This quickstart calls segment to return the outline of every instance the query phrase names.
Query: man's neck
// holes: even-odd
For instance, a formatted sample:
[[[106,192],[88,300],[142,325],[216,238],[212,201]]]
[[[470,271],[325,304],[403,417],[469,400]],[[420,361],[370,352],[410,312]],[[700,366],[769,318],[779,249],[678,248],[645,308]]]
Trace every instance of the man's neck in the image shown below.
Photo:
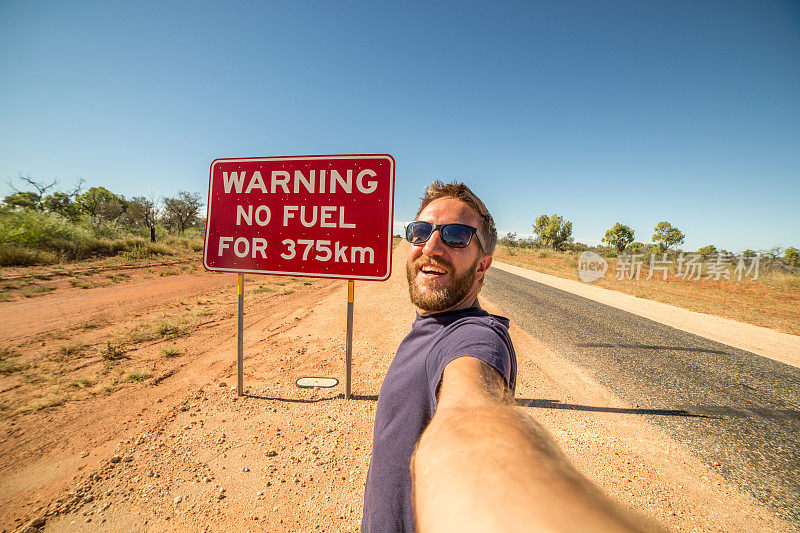
[[[471,296],[471,295],[466,298],[457,304],[449,308],[441,310],[425,310],[417,307],[417,313],[420,315],[424,315],[436,313],[440,313],[476,307],[480,309],[480,305],[477,296]]]

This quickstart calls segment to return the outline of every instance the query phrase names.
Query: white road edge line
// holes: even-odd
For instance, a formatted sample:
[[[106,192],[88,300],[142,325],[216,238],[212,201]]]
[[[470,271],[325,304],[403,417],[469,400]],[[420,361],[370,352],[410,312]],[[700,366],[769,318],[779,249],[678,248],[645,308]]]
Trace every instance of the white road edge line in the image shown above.
[[[770,329],[712,315],[705,314],[662,303],[583,283],[537,272],[498,261],[492,261],[492,267],[613,307],[636,314],[654,321],[740,349],[748,351],[796,367],[800,367],[800,336],[778,332]]]

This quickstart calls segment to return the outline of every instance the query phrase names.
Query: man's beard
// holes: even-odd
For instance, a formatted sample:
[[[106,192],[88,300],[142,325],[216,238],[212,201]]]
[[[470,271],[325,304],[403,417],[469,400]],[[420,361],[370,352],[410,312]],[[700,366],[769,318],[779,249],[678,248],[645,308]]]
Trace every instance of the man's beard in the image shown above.
[[[431,312],[443,311],[452,307],[459,303],[468,295],[474,284],[476,276],[476,267],[481,258],[477,258],[475,262],[461,274],[455,273],[451,264],[442,260],[436,260],[423,255],[413,263],[407,263],[406,271],[409,288],[410,298],[413,304],[420,309]],[[451,282],[448,286],[438,289],[427,287],[428,290],[421,291],[416,283],[416,276],[419,265],[428,263],[444,266],[451,272],[453,277]],[[437,280],[431,280],[431,284]]]

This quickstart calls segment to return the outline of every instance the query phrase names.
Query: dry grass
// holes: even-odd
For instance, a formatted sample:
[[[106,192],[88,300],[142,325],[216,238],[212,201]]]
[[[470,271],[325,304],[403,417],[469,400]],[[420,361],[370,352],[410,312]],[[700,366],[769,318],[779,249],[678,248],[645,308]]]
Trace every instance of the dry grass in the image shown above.
[[[651,280],[645,280],[649,271],[649,265],[643,265],[640,280],[616,279],[617,258],[607,259],[609,267],[606,277],[592,283],[609,289],[703,313],[716,315],[800,336],[800,275],[769,270],[762,267],[757,280],[753,281],[750,276],[743,277],[743,281],[729,280],[687,280],[675,276],[675,266],[671,268],[666,281],[662,280],[662,273],[656,272]],[[516,248],[511,255],[504,247],[498,247],[495,256],[496,260],[567,279],[578,280],[577,264],[578,252],[555,252],[551,250],[533,250]]]
[[[57,392],[51,393],[35,398],[19,408],[16,413],[28,413],[38,411],[44,409],[61,405],[68,400],[68,396],[64,393]]]
[[[94,385],[94,380],[87,378],[79,378],[70,383],[71,386],[77,388],[86,389]]]
[[[44,295],[56,290],[56,287],[47,285],[32,285],[21,289],[19,293],[26,298]]]
[[[143,381],[152,377],[152,373],[147,371],[131,371],[125,376],[125,381],[130,382],[139,382]]]
[[[176,357],[180,355],[180,352],[178,348],[174,346],[169,346],[171,347],[166,347],[161,349],[161,355],[164,357],[169,358]]]
[[[5,360],[0,360],[0,375],[8,375],[16,373],[24,369],[24,367],[19,365],[14,362]]]
[[[58,350],[56,360],[65,361],[70,360],[83,355],[87,345],[81,341],[75,341],[69,344],[60,346]]]

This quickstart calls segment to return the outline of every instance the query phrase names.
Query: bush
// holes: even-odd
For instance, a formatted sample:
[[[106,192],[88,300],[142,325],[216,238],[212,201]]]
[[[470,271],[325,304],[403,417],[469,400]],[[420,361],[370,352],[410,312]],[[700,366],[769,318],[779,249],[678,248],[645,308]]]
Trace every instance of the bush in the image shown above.
[[[148,235],[141,235],[141,231],[127,229],[114,223],[86,220],[73,222],[58,214],[29,210],[14,211],[0,207],[0,266],[27,266],[122,254],[125,259],[131,260],[142,259],[154,256],[169,256],[190,251],[197,252],[203,249],[203,233],[199,230],[187,230],[185,237],[167,236],[159,242],[151,243]]]
[[[91,235],[86,229],[71,223],[65,218],[59,215],[34,211],[19,211],[6,213],[0,218],[0,242],[34,249],[59,248],[53,245],[65,242],[80,243],[90,240]]]
[[[116,361],[121,359],[125,357],[125,350],[122,346],[113,344],[110,342],[106,342],[106,347],[101,351],[101,355],[104,360],[111,361]]]

